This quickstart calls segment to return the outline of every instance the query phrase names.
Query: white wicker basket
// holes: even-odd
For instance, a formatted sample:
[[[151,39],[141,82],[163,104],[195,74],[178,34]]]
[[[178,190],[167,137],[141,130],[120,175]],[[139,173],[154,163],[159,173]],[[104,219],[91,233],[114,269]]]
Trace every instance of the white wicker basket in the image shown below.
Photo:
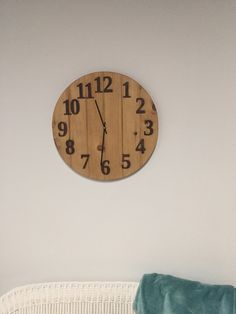
[[[133,282],[57,282],[55,283],[50,283],[30,285],[16,288],[7,293],[0,298],[0,314],[74,314],[134,314],[132,306],[137,289],[139,283]]]

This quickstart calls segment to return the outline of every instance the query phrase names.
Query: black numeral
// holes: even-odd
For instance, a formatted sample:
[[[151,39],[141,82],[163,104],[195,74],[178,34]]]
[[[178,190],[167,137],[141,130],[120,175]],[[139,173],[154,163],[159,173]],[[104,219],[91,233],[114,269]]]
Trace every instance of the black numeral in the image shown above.
[[[124,88],[124,94],[123,98],[130,98],[131,97],[129,93],[129,82],[128,81],[123,84]]]
[[[74,145],[74,141],[72,140],[67,140],[66,143],[66,153],[70,155],[74,153],[75,151]]]
[[[106,83],[103,90],[101,82],[101,77],[99,77],[95,78],[96,84],[97,85],[96,88],[95,93],[102,93],[102,92],[106,93],[113,92],[113,89],[111,88],[112,82],[112,78],[110,76],[107,76],[103,77],[103,82]]]
[[[147,128],[147,131],[144,131],[144,135],[148,136],[153,134],[154,131],[152,127],[153,125],[153,121],[149,120],[145,120],[145,124]]]
[[[62,137],[66,135],[67,133],[68,127],[67,129],[67,124],[64,122],[59,122],[58,124],[58,128],[60,132],[57,134],[61,137]]]
[[[101,93],[102,92],[101,85],[101,79],[102,78],[99,77],[95,78],[96,84],[97,82],[97,87],[95,91],[95,93]]]
[[[74,114],[75,115],[79,113],[80,109],[80,104],[78,100],[77,99],[73,99],[70,101],[71,100],[66,100],[63,102],[65,105],[65,111],[64,115],[70,115]]]
[[[77,86],[79,90],[79,98],[85,98],[84,95],[83,84],[81,83],[77,85]]]
[[[83,166],[83,169],[85,169],[87,165],[90,155],[88,154],[82,154],[81,157],[81,159],[85,158],[85,162]]]
[[[144,145],[144,139],[141,139],[136,148],[136,151],[138,151],[142,153],[143,154],[144,153],[146,149]]]
[[[108,76],[106,76],[102,79],[105,81],[103,82],[108,81],[106,86],[104,88],[104,92],[113,92],[113,89],[109,87],[112,85],[112,78]]]
[[[131,167],[131,163],[129,159],[127,159],[131,156],[128,154],[123,154],[122,157],[122,167],[123,169],[127,169]]]
[[[85,86],[87,89],[87,98],[93,98],[92,94],[92,90],[91,83],[86,84]]]
[[[142,98],[136,98],[136,101],[139,105],[138,109],[136,111],[137,114],[144,114],[146,112],[143,108],[143,107],[145,104],[145,100]]]
[[[104,160],[101,164],[101,170],[104,175],[108,175],[110,173],[110,169],[109,164],[110,166],[110,161],[108,160]]]
[[[79,90],[79,94],[78,98],[80,99],[91,98],[95,98],[92,95],[92,87],[91,83],[89,83],[84,86],[83,83],[78,84],[77,86]],[[87,94],[87,96],[84,95]]]

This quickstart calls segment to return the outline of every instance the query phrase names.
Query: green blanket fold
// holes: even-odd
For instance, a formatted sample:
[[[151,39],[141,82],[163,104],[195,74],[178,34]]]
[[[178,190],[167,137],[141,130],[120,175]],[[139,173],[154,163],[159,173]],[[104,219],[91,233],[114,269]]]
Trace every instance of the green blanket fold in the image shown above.
[[[139,285],[133,306],[134,310],[137,314],[236,314],[236,290],[233,286],[225,285],[215,285],[203,284],[199,282],[181,279],[168,275],[163,275],[153,273],[155,274],[150,274],[144,275]]]

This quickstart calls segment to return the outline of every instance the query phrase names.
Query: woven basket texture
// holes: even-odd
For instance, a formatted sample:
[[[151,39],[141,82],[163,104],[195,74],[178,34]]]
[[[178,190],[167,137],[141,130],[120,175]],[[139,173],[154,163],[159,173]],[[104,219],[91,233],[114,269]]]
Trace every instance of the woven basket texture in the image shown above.
[[[134,314],[132,306],[137,289],[139,283],[133,282],[56,282],[54,283],[50,283],[29,285],[16,288],[7,293],[0,298],[0,314],[84,314]]]

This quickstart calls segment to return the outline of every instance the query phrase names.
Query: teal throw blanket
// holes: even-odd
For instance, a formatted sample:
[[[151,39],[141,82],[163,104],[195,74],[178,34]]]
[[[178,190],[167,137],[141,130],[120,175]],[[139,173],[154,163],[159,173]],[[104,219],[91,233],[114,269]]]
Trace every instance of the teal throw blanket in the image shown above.
[[[236,314],[236,291],[233,286],[225,285],[215,285],[203,284],[199,282],[186,280],[167,275],[155,274],[156,273],[144,275],[139,285],[133,306],[134,310],[137,314]]]

